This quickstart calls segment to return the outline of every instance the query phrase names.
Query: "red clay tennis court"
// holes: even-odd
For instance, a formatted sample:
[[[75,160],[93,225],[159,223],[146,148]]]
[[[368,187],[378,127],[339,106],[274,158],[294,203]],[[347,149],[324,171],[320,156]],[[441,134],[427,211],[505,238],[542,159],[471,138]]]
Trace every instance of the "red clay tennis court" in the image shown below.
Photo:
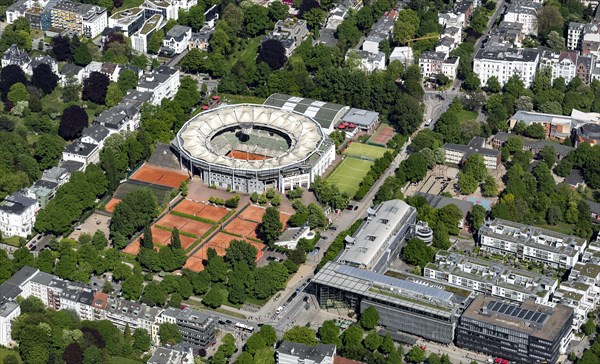
[[[152,235],[153,244],[158,245],[166,246],[170,244],[171,235],[170,231],[158,228],[156,226],[151,226]]]
[[[113,213],[116,207],[116,206],[121,200],[117,198],[113,198],[105,205],[104,210]]]
[[[156,224],[167,228],[172,229],[176,227],[181,231],[196,235],[198,237],[200,237],[209,230],[212,226],[211,224],[190,219],[185,218],[170,214],[167,214],[159,220]]]
[[[180,239],[182,248],[185,250],[187,250],[197,239],[192,237],[181,235],[180,234]]]
[[[385,146],[388,142],[391,138],[392,139],[395,134],[395,132],[393,128],[389,126],[381,126],[376,132],[369,140],[369,142],[370,142]]]
[[[256,232],[255,232],[259,224],[255,222],[243,219],[237,217],[230,221],[224,229],[226,231],[234,234],[241,235],[245,237],[249,237],[257,239]]]
[[[123,252],[128,254],[137,255],[139,252],[140,248],[140,244],[139,239],[131,243],[124,249],[123,248]]]
[[[250,205],[240,214],[237,216],[240,218],[248,220],[257,222],[261,222],[262,221],[262,217],[265,213],[266,209],[265,208],[253,205]]]
[[[264,244],[252,241],[248,241],[231,235],[219,232],[208,242],[203,245],[194,255],[188,258],[184,267],[196,272],[202,271],[204,268],[203,261],[207,260],[207,252],[209,248],[215,249],[216,253],[221,256],[224,256],[232,240],[243,240],[252,245],[257,249],[257,255],[256,260],[259,260],[263,255]]]
[[[257,160],[265,160],[270,158],[270,157],[258,154],[243,151],[235,150],[231,150],[230,152],[226,154],[226,156],[231,158],[243,160],[250,160],[248,161]]]
[[[190,178],[187,174],[188,173],[175,171],[170,169],[153,166],[148,164],[143,164],[131,177],[131,179],[142,181],[149,183],[175,188],[179,188],[180,183]]]
[[[185,268],[195,272],[199,272],[204,270],[203,260],[195,257],[189,257],[186,262],[183,268]]]
[[[220,220],[229,213],[228,209],[221,207],[193,201],[185,199],[178,203],[173,210],[190,215],[201,217],[216,222]]]

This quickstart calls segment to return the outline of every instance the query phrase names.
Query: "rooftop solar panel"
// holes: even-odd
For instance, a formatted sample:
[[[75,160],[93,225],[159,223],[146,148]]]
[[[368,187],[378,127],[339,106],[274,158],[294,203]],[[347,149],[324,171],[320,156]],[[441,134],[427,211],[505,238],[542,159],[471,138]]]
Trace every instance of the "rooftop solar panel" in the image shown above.
[[[510,306],[507,304],[503,304],[498,311],[499,312],[504,314]]]
[[[506,311],[506,314],[512,316],[514,316],[513,313],[515,311],[516,307],[511,305]]]
[[[519,314],[518,317],[522,319],[526,315],[528,311],[523,309]]]
[[[533,315],[533,312],[532,311],[528,311],[525,317],[523,318],[526,320],[530,320]]]
[[[533,321],[537,322],[537,321],[539,318],[541,314],[542,313],[537,312],[535,313],[534,314],[531,319],[531,321]]]

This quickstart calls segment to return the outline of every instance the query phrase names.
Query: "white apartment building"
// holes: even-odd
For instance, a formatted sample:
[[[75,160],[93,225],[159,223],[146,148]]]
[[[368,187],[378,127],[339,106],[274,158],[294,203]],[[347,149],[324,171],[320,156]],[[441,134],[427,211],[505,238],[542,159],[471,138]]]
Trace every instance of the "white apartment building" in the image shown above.
[[[0,300],[0,345],[5,346],[9,346],[12,340],[11,336],[12,328],[12,321],[16,319],[21,313],[19,304],[13,301]]]
[[[550,73],[552,82],[557,78],[562,77],[567,85],[577,74],[577,58],[578,56],[576,52],[569,52],[563,51],[559,52],[553,51],[543,51],[539,63],[540,70],[546,70]]]
[[[79,162],[84,164],[84,169],[90,164],[94,164],[99,162],[100,149],[97,144],[89,143],[82,142],[81,140],[77,140],[72,143],[66,146],[62,154],[62,159],[65,161],[72,161]]]
[[[537,36],[537,13],[542,8],[542,4],[523,0],[512,1],[504,15],[504,21],[520,23],[523,24],[523,31],[525,35],[530,35]]]
[[[493,48],[495,49],[486,48],[478,51],[474,59],[473,66],[473,71],[479,78],[482,85],[485,85],[490,77],[495,76],[502,86],[514,75],[518,75],[523,82],[525,87],[528,88],[532,85],[540,58],[539,51],[535,49],[524,49],[520,50],[509,48]]]
[[[146,19],[148,19],[157,14],[164,18],[165,22],[171,19],[177,20],[178,16],[179,6],[175,3],[169,0],[145,0],[143,4],[139,7],[144,10]]]
[[[413,64],[414,60],[413,52],[411,47],[395,47],[392,52],[389,58],[389,62],[398,61],[403,64],[405,68]]]
[[[576,265],[582,256],[586,246],[586,240],[578,237],[566,235],[548,230],[500,219],[496,219],[485,223],[479,230],[479,244],[482,250],[503,255],[512,255],[519,259],[535,261],[554,268],[570,268]]]
[[[5,237],[19,236],[20,237],[26,237],[32,234],[32,230],[35,223],[36,214],[39,209],[39,204],[37,200],[26,196],[20,192],[16,192],[8,196],[2,201],[0,201],[0,233]]]
[[[136,90],[143,92],[148,92],[152,93],[151,103],[158,106],[164,98],[172,99],[178,91],[180,84],[179,70],[166,66],[160,66],[141,77],[137,86]]]
[[[346,54],[345,58],[346,62],[348,62],[353,66],[355,66],[362,70],[362,71],[370,73],[376,70],[384,70],[387,68],[385,60],[385,55],[383,52],[375,53],[371,53],[367,51],[363,50],[349,49]]]
[[[445,163],[459,165],[474,154],[478,154],[482,155],[486,166],[486,168],[493,170],[497,169],[501,161],[501,154],[499,150],[485,147],[485,139],[481,137],[475,137],[466,145],[449,143],[445,143],[442,148],[445,152]]]
[[[442,64],[442,74],[446,75],[450,80],[452,80],[456,79],[457,75],[460,58],[461,57],[453,57],[451,58],[447,58]]]
[[[586,25],[582,23],[570,22],[568,26],[567,39],[567,49],[572,50],[576,50],[581,49],[582,42],[584,31]]]
[[[531,299],[540,304],[548,304],[550,297],[558,286],[558,280],[539,273],[507,267],[499,262],[487,260],[446,251],[439,251],[436,255],[436,261],[426,265],[423,271],[423,276],[471,289],[483,294],[491,295],[520,302]]]

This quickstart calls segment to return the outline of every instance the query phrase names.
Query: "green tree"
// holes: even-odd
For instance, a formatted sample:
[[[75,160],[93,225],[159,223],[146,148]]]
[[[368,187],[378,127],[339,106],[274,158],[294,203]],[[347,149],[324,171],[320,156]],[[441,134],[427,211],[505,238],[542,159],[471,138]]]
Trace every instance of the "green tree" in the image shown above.
[[[26,87],[23,83],[17,82],[10,87],[10,90],[7,95],[8,100],[9,100],[14,104],[16,104],[21,101],[28,101],[30,97],[29,92],[28,92]]]
[[[169,247],[172,249],[180,249],[182,248],[181,243],[179,232],[180,231],[176,228],[178,227],[174,227],[172,231],[171,239],[171,243]]]
[[[550,167],[552,167],[556,161],[556,150],[553,146],[549,145],[545,145],[540,151],[539,150],[538,157],[542,160]]]
[[[496,181],[494,177],[490,175],[489,175],[487,176],[486,176],[481,186],[482,195],[486,197],[494,197],[498,195],[498,187]]]
[[[259,331],[260,334],[263,338],[267,347],[272,347],[278,340],[277,334],[273,326],[269,325],[262,325]]]
[[[487,171],[484,159],[481,154],[471,154],[465,162],[463,168],[463,172],[471,176],[478,182],[482,182],[487,175]]]
[[[154,247],[152,231],[150,225],[146,225],[143,231],[143,235],[141,239],[141,247],[144,248],[149,249],[153,249]]]
[[[406,360],[410,362],[411,363],[421,363],[425,361],[426,357],[425,351],[418,346],[413,346],[406,356]]]
[[[106,106],[108,107],[112,107],[117,105],[125,95],[126,94],[122,91],[117,83],[112,82],[108,87],[106,95]]]
[[[502,89],[502,87],[498,80],[496,76],[491,76],[493,77],[488,78],[487,83],[486,83],[488,91],[492,93],[499,93]]]
[[[484,207],[480,205],[474,205],[469,215],[469,223],[474,230],[478,230],[483,224],[485,221],[486,211]]]
[[[164,32],[162,29],[158,29],[160,30],[155,31],[152,35],[148,42],[147,48],[149,53],[157,54],[159,51],[162,44],[162,42],[164,38]]]
[[[341,343],[339,339],[340,331],[339,327],[334,320],[328,320],[323,322],[322,326],[318,329],[318,335],[321,343],[328,344],[335,344],[341,347]]]
[[[405,246],[402,250],[402,255],[406,262],[413,265],[417,265],[423,268],[428,263],[432,261],[434,257],[434,251],[429,247],[421,240],[416,238],[412,238],[407,242]]]
[[[224,302],[225,298],[222,291],[219,289],[215,288],[211,288],[202,299],[203,304],[204,304],[209,307],[213,308],[217,308],[221,306]]]
[[[258,232],[260,237],[266,244],[271,245],[276,242],[280,235],[282,231],[283,226],[279,214],[279,210],[275,207],[268,207],[265,212],[262,218],[262,221],[258,228]]]
[[[362,328],[366,330],[370,330],[374,328],[377,324],[380,318],[379,313],[375,307],[369,306],[368,308],[361,312],[359,322]]]
[[[289,341],[298,343],[302,343],[308,345],[316,345],[318,342],[315,331],[305,326],[294,326],[294,327],[286,331],[283,336],[283,341]]]
[[[92,55],[89,49],[87,44],[83,43],[81,43],[75,50],[73,57],[74,64],[84,67],[91,63],[92,59]]]
[[[133,89],[137,86],[138,80],[138,76],[133,70],[129,69],[125,69],[119,74],[119,78],[117,83],[121,91],[124,95],[128,90]]]
[[[595,332],[596,330],[596,326],[593,318],[588,318],[588,320],[582,325],[581,330],[584,334],[588,336]]]
[[[181,335],[177,326],[177,325],[170,323],[164,323],[159,325],[159,335],[161,344],[165,345],[166,344],[173,345],[182,341]]]
[[[246,342],[244,349],[249,353],[253,355],[260,349],[265,347],[267,346],[264,339],[259,333],[254,333],[256,334],[251,335]]]
[[[164,306],[166,299],[166,294],[161,285],[157,281],[152,281],[144,288],[144,292],[141,299],[141,302],[145,303],[150,306]]]
[[[253,268],[255,266],[257,250],[254,246],[242,240],[233,240],[230,244],[226,249],[226,254],[225,256],[228,262],[233,266],[237,265],[239,263],[245,263],[249,267]]]
[[[381,336],[374,331],[371,331],[365,338],[363,342],[365,347],[369,350],[374,351],[380,348],[381,345],[383,340]]]
[[[475,192],[478,186],[478,182],[472,175],[465,173],[459,172],[458,176],[458,180],[457,184],[459,189],[459,192],[464,195],[469,195]]]

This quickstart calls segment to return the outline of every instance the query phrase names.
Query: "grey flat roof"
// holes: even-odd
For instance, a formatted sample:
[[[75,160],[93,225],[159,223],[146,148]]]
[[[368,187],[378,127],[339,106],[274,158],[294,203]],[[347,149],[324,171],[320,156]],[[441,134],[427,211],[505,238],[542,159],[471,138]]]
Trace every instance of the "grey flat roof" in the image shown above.
[[[31,280],[31,282],[34,282],[45,286],[49,286],[52,281],[57,278],[57,277],[51,274],[49,274],[45,272],[39,271]]]
[[[554,307],[550,307],[534,303],[533,301],[527,301],[523,302],[518,305],[513,302],[509,302],[499,301],[498,298],[484,295],[478,295],[463,313],[462,318],[475,320],[527,334],[544,340],[553,341],[556,337],[566,325],[570,325],[570,321],[573,314],[573,309],[563,305],[558,305]],[[531,324],[531,320],[536,316],[535,324]],[[516,317],[512,314],[517,313]]]
[[[526,147],[533,149],[541,149],[545,146],[550,146],[554,148],[557,154],[561,156],[565,156],[576,148],[569,146],[549,140],[539,140],[531,139],[515,134],[503,132],[499,132],[492,138],[505,142],[511,137],[517,137],[521,139]]]
[[[378,121],[379,117],[379,113],[372,111],[355,108],[351,108],[348,112],[342,119],[343,121],[350,122],[355,124],[369,127]]]
[[[19,304],[13,301],[4,301],[0,300],[0,317],[7,317],[13,312],[17,309],[19,308]]]
[[[320,344],[312,346],[304,344],[287,341],[283,341],[277,349],[277,353],[282,353],[295,356],[302,360],[309,360],[319,364],[327,357],[333,357],[336,350],[336,345],[330,344]]]
[[[457,206],[465,217],[474,205],[472,202],[451,198],[448,197],[421,192],[417,192],[413,195],[417,196],[421,196],[425,198],[430,206],[434,208],[441,208],[453,204]]]
[[[0,201],[0,210],[5,211],[9,213],[20,214],[28,208],[33,205],[37,203],[37,199],[30,198],[23,195],[19,192],[16,192],[11,195],[7,196],[3,201]]]
[[[319,123],[322,128],[328,129],[337,123],[349,109],[349,107],[343,105],[304,98],[283,94],[275,93],[265,100],[264,104],[267,105],[276,107],[288,111],[294,111],[313,118]]]
[[[95,124],[91,126],[84,129],[82,135],[85,136],[89,137],[98,142],[100,142],[104,140],[109,134],[110,133],[108,129],[100,125]]]
[[[373,267],[378,259],[385,251],[387,246],[394,241],[390,238],[394,231],[398,231],[397,227],[408,222],[408,217],[416,212],[416,209],[405,202],[401,200],[390,200],[382,203],[378,206],[374,217],[362,225],[352,238],[338,259],[338,262],[366,268],[369,269]]]
[[[98,146],[95,144],[88,143],[82,142],[78,140],[70,144],[65,147],[64,152],[83,156],[89,156]]]
[[[165,39],[173,38],[177,40],[177,41],[181,41],[187,32],[191,31],[191,28],[187,26],[178,25],[174,25],[167,33],[166,32]]]

